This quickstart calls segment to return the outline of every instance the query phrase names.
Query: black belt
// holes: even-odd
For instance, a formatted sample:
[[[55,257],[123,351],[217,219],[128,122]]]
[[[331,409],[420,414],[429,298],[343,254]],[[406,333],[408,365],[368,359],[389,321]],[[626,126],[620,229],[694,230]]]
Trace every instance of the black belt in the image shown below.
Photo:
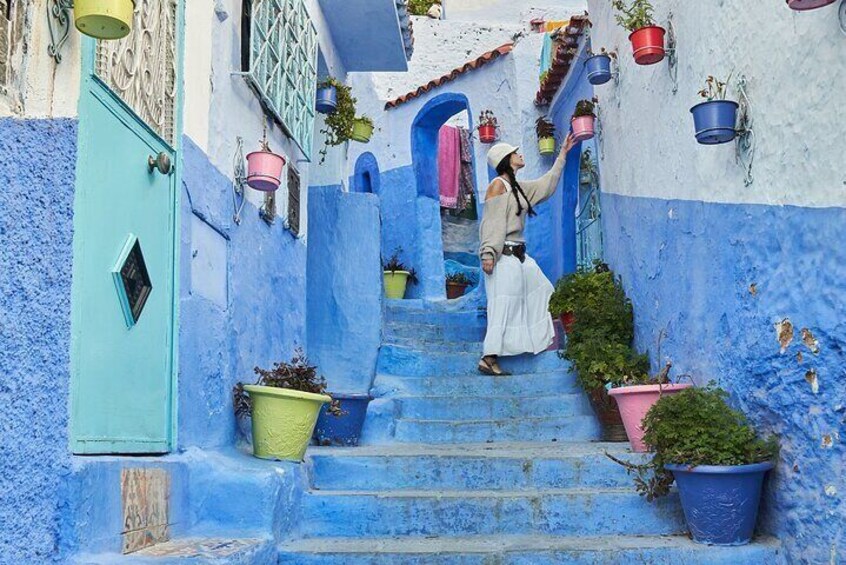
[[[501,255],[509,256],[513,256],[519,260],[522,264],[525,260],[526,256],[526,248],[525,244],[505,244]]]

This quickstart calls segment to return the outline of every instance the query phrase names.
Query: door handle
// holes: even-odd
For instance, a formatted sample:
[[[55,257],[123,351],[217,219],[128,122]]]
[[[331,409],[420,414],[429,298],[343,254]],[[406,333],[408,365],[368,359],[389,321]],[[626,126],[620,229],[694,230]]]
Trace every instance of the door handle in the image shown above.
[[[164,175],[169,175],[172,170],[172,163],[169,155],[165,152],[161,152],[156,156],[149,155],[148,162],[149,173],[153,173],[155,170]]]

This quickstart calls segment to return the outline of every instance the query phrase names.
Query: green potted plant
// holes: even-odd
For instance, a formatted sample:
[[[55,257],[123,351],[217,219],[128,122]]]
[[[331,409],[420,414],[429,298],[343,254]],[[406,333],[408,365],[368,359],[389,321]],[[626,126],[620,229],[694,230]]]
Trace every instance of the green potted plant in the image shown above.
[[[356,117],[353,123],[353,129],[351,137],[352,140],[362,143],[369,143],[373,133],[374,125],[372,119],[367,116],[359,116],[361,117]]]
[[[665,56],[664,39],[666,30],[656,24],[653,13],[654,9],[649,0],[633,0],[629,6],[626,0],[612,0],[612,7],[618,11],[616,18],[619,25],[631,32],[629,38],[632,44],[634,59],[638,65],[650,65],[655,64],[663,60]]]
[[[577,142],[588,140],[594,137],[595,132],[596,106],[599,100],[595,97],[590,100],[584,99],[577,102],[571,122],[574,139]]]
[[[324,120],[324,127],[321,131],[325,138],[324,146],[320,153],[321,157],[320,163],[325,162],[329,148],[342,145],[353,138],[356,121],[356,111],[357,99],[353,96],[351,87],[333,79],[328,79],[324,83],[335,87],[336,105],[334,112],[327,114]]]
[[[265,459],[301,461],[311,438],[321,408],[324,404],[332,403],[332,398],[326,394],[326,380],[318,375],[316,367],[310,365],[302,350],[297,349],[290,363],[283,362],[275,363],[272,369],[266,370],[257,367],[253,370],[259,377],[254,385],[237,384],[233,390],[236,418],[242,418],[249,414],[252,420],[252,442],[254,456]],[[340,411],[340,406],[335,402],[330,409]]]
[[[447,275],[446,280],[446,289],[447,299],[455,299],[461,297],[466,293],[466,289],[473,284],[472,280],[463,272],[456,272]]]
[[[399,256],[402,252],[402,248],[397,248],[394,253],[387,261],[383,260],[383,275],[384,281],[385,297],[389,299],[403,299],[407,288],[408,284],[417,284],[418,280],[414,269],[408,267],[400,260]]]
[[[712,385],[700,388],[689,388],[671,396],[664,396],[650,409],[644,420],[644,442],[656,453],[648,464],[638,465],[607,455],[634,473],[637,490],[650,501],[667,494],[673,482],[677,484],[687,523],[694,541],[714,545],[741,545],[749,542],[754,532],[763,481],[767,472],[773,468],[778,449],[776,438],[760,439],[742,413],[731,408],[726,401],[727,392]]]
[[[555,127],[552,122],[542,117],[539,117],[536,122],[536,132],[538,139],[539,151],[541,155],[547,155],[554,154],[556,146],[555,133]]]

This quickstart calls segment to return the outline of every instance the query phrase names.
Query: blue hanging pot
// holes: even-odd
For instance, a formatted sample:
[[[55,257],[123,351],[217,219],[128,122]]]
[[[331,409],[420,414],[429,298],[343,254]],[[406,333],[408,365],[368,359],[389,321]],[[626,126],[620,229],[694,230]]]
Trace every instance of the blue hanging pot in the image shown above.
[[[696,105],[690,110],[694,119],[696,140],[701,144],[712,145],[726,143],[732,141],[736,135],[737,114],[739,107],[738,103],[730,100],[711,100]]]
[[[335,415],[329,412],[329,405],[324,405],[321,409],[314,432],[314,438],[317,445],[330,446],[358,446],[368,406],[371,399],[368,394],[340,394],[332,393],[332,399],[340,401],[341,415]]]
[[[318,89],[316,97],[316,110],[323,114],[331,114],[335,112],[337,108],[337,90],[335,86],[327,86]]]
[[[765,474],[775,466],[770,462],[754,464],[734,466],[699,466],[691,468],[685,465],[665,465],[666,469],[672,472],[675,478],[687,524],[694,541],[705,544],[729,546],[749,544],[754,532]]]
[[[584,64],[586,68],[588,80],[592,85],[601,85],[610,81],[612,77],[611,64],[611,57],[607,54],[600,54],[589,57]]]

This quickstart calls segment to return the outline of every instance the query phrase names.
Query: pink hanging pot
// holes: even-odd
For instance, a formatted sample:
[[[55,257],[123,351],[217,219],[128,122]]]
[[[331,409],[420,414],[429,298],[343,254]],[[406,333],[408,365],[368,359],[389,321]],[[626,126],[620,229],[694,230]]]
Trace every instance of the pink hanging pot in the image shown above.
[[[586,116],[582,116],[574,117],[571,122],[574,139],[577,142],[584,141],[593,138],[595,134],[595,116],[590,115]]]
[[[282,173],[286,162],[284,157],[267,150],[263,150],[250,153],[247,156],[247,184],[253,189],[265,192],[272,192],[278,189],[281,183]]]
[[[687,383],[683,384],[647,385],[628,386],[613,388],[609,391],[609,395],[615,399],[628,437],[633,451],[639,453],[647,452],[647,448],[643,441],[644,431],[642,427],[642,422],[648,411],[658,400],[663,395],[668,395],[677,393],[694,385]]]

